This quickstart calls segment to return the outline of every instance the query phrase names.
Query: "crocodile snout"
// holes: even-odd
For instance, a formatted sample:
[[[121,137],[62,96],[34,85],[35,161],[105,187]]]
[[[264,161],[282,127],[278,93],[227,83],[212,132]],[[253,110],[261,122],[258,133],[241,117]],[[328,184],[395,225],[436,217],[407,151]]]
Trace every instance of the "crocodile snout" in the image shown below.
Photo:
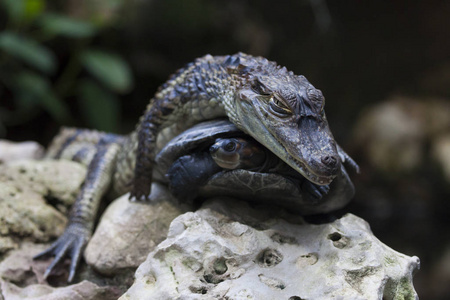
[[[337,155],[325,155],[321,157],[321,161],[330,171],[334,171],[337,169],[338,165],[339,159]]]

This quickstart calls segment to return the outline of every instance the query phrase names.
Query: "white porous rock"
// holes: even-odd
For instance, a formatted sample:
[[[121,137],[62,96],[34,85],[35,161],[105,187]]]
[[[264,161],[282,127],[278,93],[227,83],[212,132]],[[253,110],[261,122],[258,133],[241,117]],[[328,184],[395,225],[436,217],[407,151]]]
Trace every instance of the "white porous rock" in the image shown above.
[[[33,141],[19,142],[14,142],[6,140],[0,140],[0,163],[8,163],[12,161],[23,159],[39,159],[43,157],[44,153],[44,147],[37,143]]]
[[[208,202],[200,210],[181,215],[172,222],[167,239],[156,247],[136,272],[134,284],[119,300],[140,299],[223,299],[234,300],[253,299],[257,300],[272,299],[298,300],[309,299],[418,299],[412,281],[413,271],[419,268],[419,259],[396,252],[375,238],[366,222],[350,213],[331,223],[315,225],[304,222],[300,217],[284,216],[280,218],[280,212],[270,208],[254,210],[246,203],[228,199],[215,199]]]
[[[67,210],[67,206],[73,203],[86,174],[86,168],[74,162],[62,161],[50,161],[18,160],[0,166],[0,255],[18,246],[22,240],[45,242],[62,234],[66,225],[67,219],[64,214]],[[53,199],[53,205],[49,204],[46,199]]]
[[[168,188],[157,183],[152,183],[151,203],[146,204],[129,202],[129,194],[124,195],[113,202],[107,209],[103,215],[99,224],[84,253],[85,261],[98,272],[105,275],[109,276],[126,271],[131,270],[132,274],[137,267],[145,260],[149,252],[157,245],[166,238],[169,226],[173,219],[183,213],[192,208],[177,202],[167,189]]]

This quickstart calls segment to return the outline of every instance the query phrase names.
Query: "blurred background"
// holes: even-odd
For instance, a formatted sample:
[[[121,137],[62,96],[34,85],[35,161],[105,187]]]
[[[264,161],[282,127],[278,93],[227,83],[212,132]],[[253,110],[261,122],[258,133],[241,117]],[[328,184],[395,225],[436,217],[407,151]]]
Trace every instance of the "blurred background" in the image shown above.
[[[420,256],[422,266],[414,280],[419,296],[425,299],[450,299],[450,97],[450,1],[349,1],[301,0],[293,1],[193,0],[187,1],[165,0],[68,0],[64,1],[26,0],[0,0],[0,138],[16,141],[35,140],[46,146],[62,125],[92,128],[124,134],[131,131],[157,88],[177,69],[196,58],[209,53],[215,55],[233,54],[239,51],[266,57],[309,79],[327,97],[326,110],[330,125],[337,140],[361,165],[361,175],[352,174],[357,191],[354,201],[340,213],[352,212],[366,219],[377,237],[391,247],[405,254]]]

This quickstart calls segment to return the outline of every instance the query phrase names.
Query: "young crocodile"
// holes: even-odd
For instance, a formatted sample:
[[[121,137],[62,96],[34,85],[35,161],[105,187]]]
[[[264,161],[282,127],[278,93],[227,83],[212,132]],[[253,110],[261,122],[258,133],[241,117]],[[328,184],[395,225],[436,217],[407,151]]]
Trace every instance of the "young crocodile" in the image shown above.
[[[149,200],[154,159],[159,149],[176,135],[198,122],[219,117],[227,117],[240,129],[262,144],[310,181],[318,185],[327,185],[332,181],[340,168],[341,161],[324,113],[324,98],[321,91],[313,87],[304,76],[299,76],[264,58],[239,53],[231,56],[216,56],[206,55],[176,72],[158,91],[149,104],[135,131],[126,137],[86,130],[65,129],[49,149],[48,158],[67,158],[84,162],[88,167],[88,175],[71,211],[67,228],[61,237],[47,250],[37,256],[55,255],[55,258],[46,271],[45,278],[66,255],[72,259],[68,282],[73,279],[83,249],[91,235],[100,200],[111,184],[117,195],[130,191],[130,199],[138,201]]]

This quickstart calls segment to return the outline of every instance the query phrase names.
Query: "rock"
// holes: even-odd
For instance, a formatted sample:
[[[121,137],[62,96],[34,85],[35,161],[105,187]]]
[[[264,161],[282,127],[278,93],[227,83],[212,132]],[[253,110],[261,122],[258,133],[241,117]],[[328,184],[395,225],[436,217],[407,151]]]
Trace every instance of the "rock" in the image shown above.
[[[450,182],[450,132],[446,135],[440,136],[433,141],[432,148],[432,153],[434,160],[438,162],[442,169],[447,182]]]
[[[107,286],[100,286],[88,281],[83,281],[79,283],[62,288],[53,288],[47,285],[37,284],[24,287],[20,287],[10,282],[0,279],[0,298],[7,300],[21,300],[25,299],[30,300],[59,300],[63,299],[80,300],[107,300],[116,299],[120,296],[121,292],[113,287]]]
[[[372,166],[388,174],[410,172],[419,168],[422,162],[426,160],[426,153],[427,143],[432,143],[443,135],[449,134],[450,122],[450,104],[447,99],[437,98],[411,98],[399,96],[394,96],[364,112],[359,118],[356,126],[355,135],[356,144],[362,149],[365,156]]]
[[[32,141],[23,142],[17,143],[5,140],[0,140],[0,164],[4,163],[8,163],[15,160],[24,159],[39,159],[43,157],[44,153],[44,147],[37,143]]]
[[[39,161],[31,160],[20,160],[0,167],[0,182],[4,182],[16,187],[19,191],[24,190],[30,190],[62,204],[66,207],[72,205],[80,188],[86,175],[86,167],[78,163],[70,161],[43,160]]]
[[[23,286],[39,283],[45,283],[42,275],[49,261],[33,260],[32,257],[46,249],[50,245],[46,244],[35,244],[27,242],[22,242],[17,250],[9,252],[4,260],[0,262],[0,277],[6,281],[12,282],[18,285]]]
[[[158,244],[166,238],[168,229],[172,220],[179,215],[186,212],[188,207],[177,202],[163,185],[155,183],[152,186],[152,202],[148,204],[133,203],[128,200],[128,194],[121,197],[113,202],[104,213],[98,226],[84,253],[86,262],[94,268],[98,272],[108,276],[114,275],[127,269],[132,269],[132,272],[145,260],[149,252]]]
[[[76,194],[85,176],[85,168],[78,164],[70,162],[42,161],[23,160],[0,166],[0,254],[17,247],[21,239],[44,242],[61,235],[65,227],[67,219],[63,213],[68,209],[65,205],[73,203]],[[46,199],[54,199],[60,211],[47,203]],[[60,200],[59,204],[56,199]]]
[[[215,199],[208,202],[199,210],[181,215],[172,222],[167,239],[156,247],[136,272],[134,285],[119,299],[260,299],[388,299],[418,299],[412,283],[412,272],[419,268],[419,259],[401,254],[389,248],[373,236],[367,223],[354,215],[349,214],[331,223],[320,225],[308,224],[298,217],[285,215],[285,220],[279,218],[279,211],[275,209],[254,210],[246,203],[228,199]]]
[[[418,167],[423,159],[426,130],[424,121],[425,119],[423,107],[416,101],[402,97],[393,97],[363,113],[359,118],[356,127],[356,144],[360,146],[369,162],[378,169],[386,173],[397,172],[409,172]]]

